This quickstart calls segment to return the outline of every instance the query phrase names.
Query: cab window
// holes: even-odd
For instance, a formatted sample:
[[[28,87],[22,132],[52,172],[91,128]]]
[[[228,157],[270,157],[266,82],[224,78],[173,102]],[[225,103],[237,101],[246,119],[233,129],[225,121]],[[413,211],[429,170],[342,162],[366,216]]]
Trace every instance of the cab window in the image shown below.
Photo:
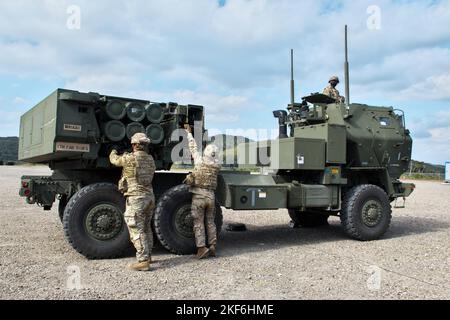
[[[387,117],[380,117],[379,120],[380,125],[383,126],[390,126],[391,124],[391,118]]]

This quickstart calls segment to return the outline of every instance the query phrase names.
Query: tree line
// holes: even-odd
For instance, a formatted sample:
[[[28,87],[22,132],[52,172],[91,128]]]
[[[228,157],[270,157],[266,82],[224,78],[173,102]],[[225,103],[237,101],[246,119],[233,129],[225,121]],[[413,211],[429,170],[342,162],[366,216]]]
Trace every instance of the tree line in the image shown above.
[[[9,162],[16,162],[18,159],[18,150],[19,138],[17,137],[0,137],[0,164],[5,164]]]

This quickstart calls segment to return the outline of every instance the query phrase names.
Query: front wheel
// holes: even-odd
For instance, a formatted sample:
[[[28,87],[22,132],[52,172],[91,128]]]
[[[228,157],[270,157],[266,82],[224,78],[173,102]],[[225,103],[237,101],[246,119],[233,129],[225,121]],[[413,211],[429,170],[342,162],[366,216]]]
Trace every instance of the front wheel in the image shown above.
[[[380,187],[373,185],[365,184],[354,187],[347,191],[344,197],[340,218],[346,233],[352,238],[364,241],[378,239],[386,232],[390,224],[392,212],[388,196]]]
[[[87,186],[78,191],[68,202],[64,210],[63,225],[66,238],[73,248],[83,255],[90,259],[103,258],[112,258],[122,256],[130,246],[129,234],[124,221],[123,214],[125,210],[125,200],[115,185],[107,183],[96,183]]]
[[[160,198],[156,207],[154,219],[154,225],[156,234],[161,244],[169,251],[176,254],[191,254],[196,252],[195,237],[193,231],[193,219],[191,215],[191,209],[192,195],[189,191],[189,187],[183,184],[174,187],[165,192]],[[215,214],[215,222],[218,235],[221,230],[223,222],[222,210],[216,201]]]

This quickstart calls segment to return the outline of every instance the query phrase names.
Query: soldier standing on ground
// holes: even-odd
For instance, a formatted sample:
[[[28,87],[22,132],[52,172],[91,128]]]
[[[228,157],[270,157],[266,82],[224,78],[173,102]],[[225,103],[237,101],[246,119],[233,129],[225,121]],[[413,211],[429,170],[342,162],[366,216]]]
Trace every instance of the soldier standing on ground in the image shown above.
[[[150,269],[151,257],[151,253],[153,245],[153,236],[151,228],[151,221],[155,206],[155,200],[153,192],[152,183],[155,170],[154,158],[145,151],[151,140],[143,133],[136,133],[131,140],[133,151],[132,153],[125,153],[119,156],[117,150],[112,150],[109,158],[111,163],[116,166],[123,167],[122,172],[122,176],[119,182],[119,190],[126,196],[126,210],[124,216],[129,232],[131,241],[136,249],[136,254],[137,262],[128,266],[131,270],[138,271],[147,271]]]
[[[217,232],[215,222],[215,192],[217,185],[217,176],[220,169],[220,165],[218,159],[218,147],[210,143],[204,150],[203,156],[199,153],[195,139],[193,138],[191,129],[189,125],[184,125],[187,133],[190,151],[194,160],[194,171],[186,177],[186,182],[190,187],[190,191],[193,195],[192,200],[192,216],[194,220],[194,231],[197,249],[197,257],[200,259],[210,256],[216,256]],[[205,216],[206,218],[206,226],[207,244],[205,233]]]
[[[332,76],[329,80],[329,85],[324,89],[323,94],[328,96],[336,100],[336,102],[340,102],[343,103],[345,102],[345,98],[341,96],[340,95],[339,91],[336,88],[336,87],[339,82],[339,78],[336,76]]]

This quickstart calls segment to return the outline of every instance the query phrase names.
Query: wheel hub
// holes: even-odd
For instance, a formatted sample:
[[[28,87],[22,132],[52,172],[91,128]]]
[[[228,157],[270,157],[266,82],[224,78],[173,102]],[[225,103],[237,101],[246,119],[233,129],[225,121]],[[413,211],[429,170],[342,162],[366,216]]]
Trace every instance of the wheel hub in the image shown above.
[[[191,206],[192,205],[188,204],[179,208],[176,212],[174,216],[175,221],[174,222],[175,228],[178,233],[187,238],[192,238],[194,237],[193,228],[193,220],[191,212]]]
[[[122,229],[123,225],[123,218],[122,214],[119,209],[115,206],[108,204],[101,204],[91,209],[87,214],[85,223],[88,234],[95,239],[104,241],[112,239],[118,235]]]
[[[380,222],[382,214],[382,208],[380,203],[374,200],[369,200],[371,201],[366,202],[364,206],[363,205],[362,215],[362,219],[364,224],[369,227],[373,227],[377,225]]]
[[[112,221],[112,219],[107,215],[103,215],[99,217],[97,221],[98,227],[102,230],[107,230],[111,227]]]

